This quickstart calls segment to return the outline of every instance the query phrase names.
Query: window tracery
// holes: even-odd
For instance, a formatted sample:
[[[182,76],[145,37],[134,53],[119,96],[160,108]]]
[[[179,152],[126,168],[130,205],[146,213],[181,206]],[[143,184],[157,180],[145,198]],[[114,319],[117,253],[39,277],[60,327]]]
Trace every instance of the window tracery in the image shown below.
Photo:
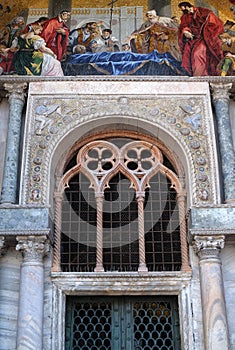
[[[188,266],[185,213],[185,193],[175,172],[164,164],[164,156],[158,147],[145,141],[130,141],[120,142],[116,139],[111,141],[99,140],[90,142],[81,148],[75,156],[76,160],[73,166],[66,170],[55,196],[56,208],[54,263],[53,270],[73,272],[136,271],[141,272],[187,270]]]

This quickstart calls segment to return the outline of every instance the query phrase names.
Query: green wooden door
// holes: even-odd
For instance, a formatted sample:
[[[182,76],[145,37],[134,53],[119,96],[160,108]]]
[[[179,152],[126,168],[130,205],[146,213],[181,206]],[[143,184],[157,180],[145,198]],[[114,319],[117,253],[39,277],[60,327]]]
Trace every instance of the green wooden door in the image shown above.
[[[67,297],[66,315],[65,350],[181,350],[180,343],[179,322],[177,301],[177,297],[152,297],[125,297],[86,297]]]

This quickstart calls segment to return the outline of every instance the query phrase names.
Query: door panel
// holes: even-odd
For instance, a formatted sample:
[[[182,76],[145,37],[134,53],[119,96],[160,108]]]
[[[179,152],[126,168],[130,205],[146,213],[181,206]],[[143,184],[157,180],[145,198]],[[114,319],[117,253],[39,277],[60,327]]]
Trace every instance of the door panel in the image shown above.
[[[124,296],[120,297],[67,297],[66,317],[65,350],[180,350],[180,339],[177,297],[168,297],[164,296],[160,297],[129,297]]]

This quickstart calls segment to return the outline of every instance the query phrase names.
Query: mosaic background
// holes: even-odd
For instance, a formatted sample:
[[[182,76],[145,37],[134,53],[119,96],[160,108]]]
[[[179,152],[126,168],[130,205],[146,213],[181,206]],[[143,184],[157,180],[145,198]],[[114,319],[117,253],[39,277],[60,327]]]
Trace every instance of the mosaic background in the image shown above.
[[[0,28],[11,21],[11,19],[18,15],[21,15],[27,18],[29,12],[33,9],[47,9],[53,5],[53,7],[57,3],[61,6],[65,1],[54,1],[40,0],[36,1],[30,0],[16,0],[12,1],[6,0],[1,0],[0,4],[1,4],[3,8],[0,12]],[[167,5],[169,1],[157,0],[150,1],[144,0],[127,1],[125,0],[119,0],[114,3],[114,7],[117,6],[143,6],[144,12],[148,9],[152,8],[161,7],[161,3],[163,4],[162,7],[167,6],[170,10],[168,14],[170,16],[181,16],[181,11],[179,11],[178,6],[179,1],[172,0],[170,6]],[[224,21],[228,20],[235,20],[235,16],[230,9],[231,5],[230,0],[209,0],[205,1],[201,0],[195,1],[190,1],[197,6],[208,7],[215,11],[220,18]],[[85,8],[108,7],[110,1],[106,0],[94,0],[88,3],[87,0],[71,0],[71,8]],[[10,6],[11,10],[9,13],[5,13],[6,6]],[[66,5],[68,3],[66,0]]]

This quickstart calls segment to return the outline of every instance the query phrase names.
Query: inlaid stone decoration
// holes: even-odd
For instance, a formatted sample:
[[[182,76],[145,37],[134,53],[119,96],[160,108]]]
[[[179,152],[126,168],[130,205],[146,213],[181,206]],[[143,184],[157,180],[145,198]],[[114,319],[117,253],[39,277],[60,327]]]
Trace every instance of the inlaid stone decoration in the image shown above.
[[[165,139],[160,140],[173,152],[175,142],[180,147],[185,158],[182,163],[189,168],[184,170],[188,174],[188,188],[192,193],[192,205],[210,205],[218,202],[218,193],[216,185],[217,173],[217,166],[214,143],[214,135],[211,108],[207,101],[209,92],[207,83],[190,83],[146,82],[126,82],[120,81],[103,83],[101,92],[99,81],[88,82],[53,82],[45,84],[41,83],[31,83],[29,92],[25,139],[24,158],[22,167],[23,179],[21,190],[21,204],[49,204],[50,179],[55,175],[50,173],[51,160],[57,147],[68,135],[89,122],[104,119],[104,123],[111,124],[116,117],[121,129],[133,121],[136,126],[136,119],[145,125],[151,125],[152,130],[159,128],[167,135]],[[74,139],[74,143],[79,140]]]

